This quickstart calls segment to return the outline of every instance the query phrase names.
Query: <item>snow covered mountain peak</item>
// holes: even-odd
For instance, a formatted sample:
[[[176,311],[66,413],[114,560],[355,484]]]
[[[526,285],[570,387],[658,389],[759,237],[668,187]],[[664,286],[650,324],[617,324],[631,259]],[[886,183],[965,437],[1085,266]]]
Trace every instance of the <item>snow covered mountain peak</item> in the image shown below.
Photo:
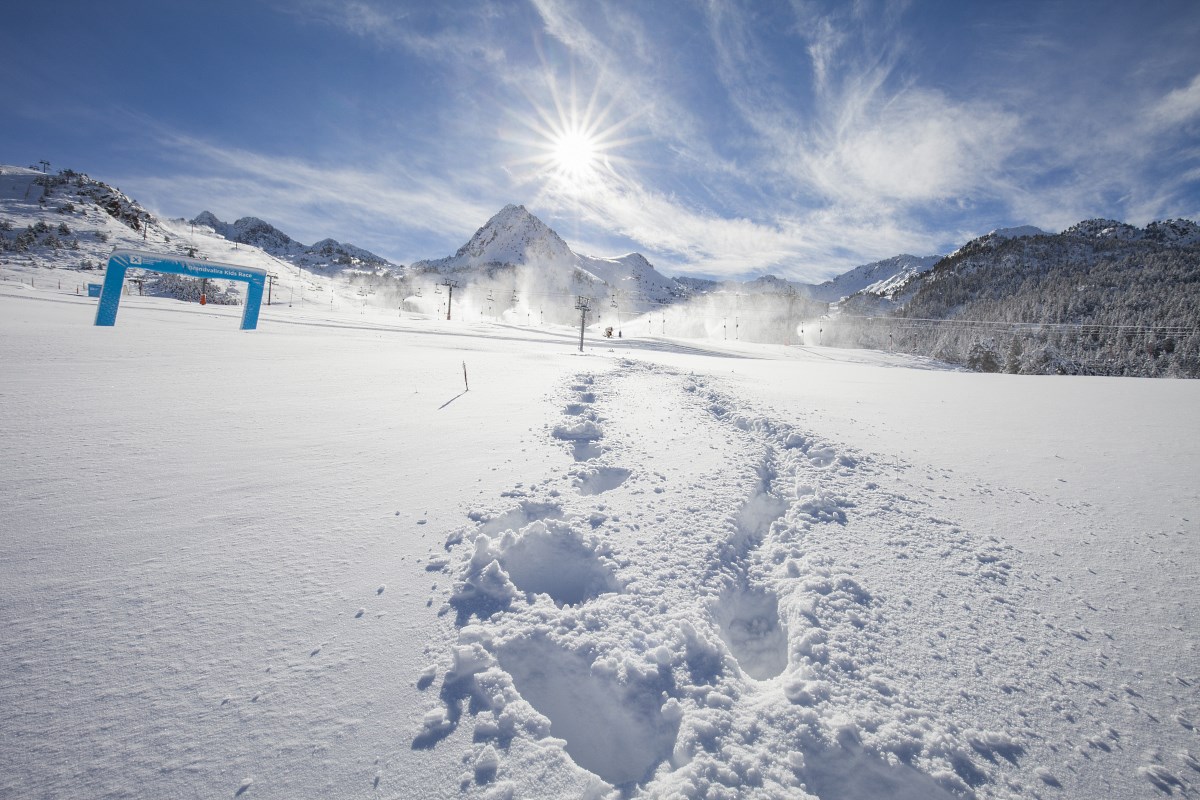
[[[662,276],[642,254],[630,253],[617,257],[595,257],[578,254],[551,228],[521,205],[509,204],[485,223],[454,255],[439,259],[418,261],[411,266],[415,272],[459,276],[468,281],[488,279],[501,272],[516,270],[541,292],[551,287],[564,293],[585,294],[597,300],[622,295],[636,304],[666,303],[691,294],[679,281]]]
[[[192,219],[189,223],[196,225],[206,226],[211,228],[218,232],[227,224],[223,222],[210,211],[205,210]]]
[[[901,254],[890,258],[857,267],[833,279],[812,288],[810,293],[816,299],[832,302],[862,292],[891,297],[914,277],[931,269],[941,257],[937,255],[920,257],[907,254]]]
[[[1001,228],[991,231],[987,236],[995,237],[1001,239],[1005,239],[1025,237],[1031,236],[1046,235],[1048,232],[1033,225],[1022,225],[1013,227]]]
[[[995,229],[987,234],[968,241],[951,255],[952,256],[993,249],[1004,242],[1013,239],[1028,237],[1049,235],[1047,231],[1031,225],[1024,225],[1012,227]]]
[[[1105,239],[1115,239],[1127,241],[1133,241],[1142,238],[1142,231],[1135,226],[1115,220],[1098,218],[1082,221],[1066,229],[1063,235]]]
[[[512,265],[539,262],[554,264],[574,264],[576,257],[567,244],[552,230],[523,206],[510,204],[506,206],[477,231],[467,243],[460,248],[452,259],[458,262],[453,268],[462,268],[488,264],[503,264]]]

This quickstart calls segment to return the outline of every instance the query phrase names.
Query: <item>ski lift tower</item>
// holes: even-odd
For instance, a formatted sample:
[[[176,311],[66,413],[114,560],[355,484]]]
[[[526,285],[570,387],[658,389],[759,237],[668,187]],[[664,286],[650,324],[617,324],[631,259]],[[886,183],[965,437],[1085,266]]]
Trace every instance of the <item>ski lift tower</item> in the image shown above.
[[[579,349],[581,353],[583,352],[584,334],[587,314],[590,309],[590,299],[583,296],[577,296],[577,301],[574,307],[581,312],[580,337]]]
[[[447,307],[447,313],[446,318],[449,322],[451,318],[451,304],[453,293],[453,289],[458,286],[458,281],[456,280],[447,279],[439,285],[447,287],[448,292]]]

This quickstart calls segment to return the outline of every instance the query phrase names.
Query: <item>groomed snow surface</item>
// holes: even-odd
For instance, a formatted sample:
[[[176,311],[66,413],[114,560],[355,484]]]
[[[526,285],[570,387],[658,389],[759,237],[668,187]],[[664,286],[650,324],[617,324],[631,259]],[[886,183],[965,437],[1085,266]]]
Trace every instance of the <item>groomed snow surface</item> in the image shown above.
[[[238,310],[126,296],[114,329],[93,328],[94,299],[0,282],[0,797],[484,798],[1139,798],[1200,796],[1200,655],[1197,651],[1200,496],[1200,382],[968,374],[880,353],[626,337],[576,350],[575,332],[266,306],[257,332],[237,331]]]

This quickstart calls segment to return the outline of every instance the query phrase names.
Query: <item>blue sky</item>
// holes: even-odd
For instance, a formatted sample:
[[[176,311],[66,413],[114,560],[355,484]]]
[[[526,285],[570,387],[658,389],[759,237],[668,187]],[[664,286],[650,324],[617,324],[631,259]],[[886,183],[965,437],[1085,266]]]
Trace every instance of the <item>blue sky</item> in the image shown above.
[[[578,251],[598,256],[640,251],[667,274],[746,277],[768,273],[815,281],[897,253],[938,254],[997,227],[1032,224],[1054,231],[1097,215],[1142,224],[1158,218],[1200,218],[1200,8],[1197,2],[733,2],[511,0],[503,2],[343,0],[202,0],[78,2],[21,3],[6,11],[0,33],[0,162],[27,165],[42,158],[110,182],[165,216],[261,216],[307,244],[326,236],[357,244],[401,263],[449,255],[505,203],[521,203],[558,231]]]

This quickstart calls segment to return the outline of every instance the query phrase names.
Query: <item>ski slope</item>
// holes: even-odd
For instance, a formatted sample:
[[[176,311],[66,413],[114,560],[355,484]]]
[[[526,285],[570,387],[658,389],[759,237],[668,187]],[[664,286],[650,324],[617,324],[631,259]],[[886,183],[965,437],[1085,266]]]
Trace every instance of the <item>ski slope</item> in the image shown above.
[[[237,330],[238,310],[128,295],[111,330],[91,327],[95,300],[14,280],[0,282],[0,391],[5,425],[0,440],[0,796],[31,798],[201,797],[524,798],[576,797],[1063,798],[1192,796],[1200,785],[1200,670],[1197,666],[1200,382],[961,373],[887,353],[637,337],[578,343],[578,329],[510,326],[387,313],[330,301],[264,306],[258,331]]]

